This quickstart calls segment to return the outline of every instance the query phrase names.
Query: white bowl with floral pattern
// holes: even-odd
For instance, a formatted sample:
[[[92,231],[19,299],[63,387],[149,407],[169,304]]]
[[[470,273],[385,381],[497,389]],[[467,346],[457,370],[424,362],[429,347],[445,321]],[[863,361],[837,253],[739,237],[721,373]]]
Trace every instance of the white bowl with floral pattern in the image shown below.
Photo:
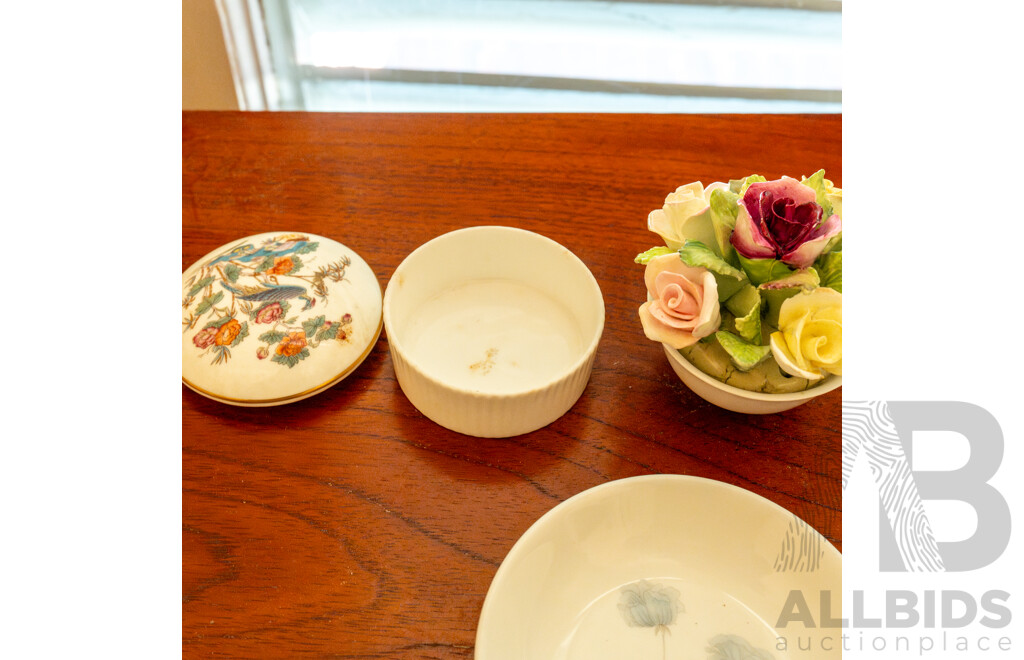
[[[663,474],[634,477],[608,482],[580,493],[548,511],[528,529],[509,551],[491,583],[480,615],[474,652],[476,660],[540,659],[585,660],[621,659],[778,660],[803,657],[805,647],[815,649],[806,657],[828,660],[841,658],[842,561],[840,553],[824,537],[791,512],[754,493],[726,483],[691,476]],[[794,612],[814,612],[813,621]]]

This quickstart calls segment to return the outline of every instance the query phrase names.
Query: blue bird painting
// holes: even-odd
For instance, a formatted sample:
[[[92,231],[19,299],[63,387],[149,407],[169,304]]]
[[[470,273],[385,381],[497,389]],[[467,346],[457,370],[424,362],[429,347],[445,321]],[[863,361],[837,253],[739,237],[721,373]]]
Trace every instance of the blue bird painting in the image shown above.
[[[296,298],[304,301],[303,311],[310,309],[315,305],[315,298],[308,296],[306,288],[296,285],[281,285],[266,283],[259,286],[243,286],[237,288],[221,281],[221,286],[233,294],[236,299],[259,304],[271,302],[278,302]]]
[[[293,234],[279,237],[265,243],[258,248],[251,244],[239,245],[228,252],[210,261],[205,267],[212,267],[222,263],[231,262],[241,262],[247,264],[256,263],[269,259],[274,259],[296,253],[302,254],[310,251],[316,247],[317,243],[311,243],[306,235]]]
[[[218,256],[198,265],[195,273],[183,281],[183,333],[205,323],[190,340],[200,354],[214,353],[213,365],[225,363],[231,356],[231,351],[249,335],[249,327],[267,326],[257,339],[256,359],[269,361],[292,368],[311,355],[310,351],[327,340],[350,341],[352,334],[352,313],[344,313],[338,321],[316,313],[290,315],[290,309],[295,301],[303,301],[302,313],[312,309],[319,300],[327,304],[330,283],[345,282],[347,268],[353,263],[347,254],[339,254],[328,263],[317,253],[321,242],[311,235],[295,234],[278,234],[266,240],[257,237],[220,251]],[[222,302],[228,293],[231,301]]]

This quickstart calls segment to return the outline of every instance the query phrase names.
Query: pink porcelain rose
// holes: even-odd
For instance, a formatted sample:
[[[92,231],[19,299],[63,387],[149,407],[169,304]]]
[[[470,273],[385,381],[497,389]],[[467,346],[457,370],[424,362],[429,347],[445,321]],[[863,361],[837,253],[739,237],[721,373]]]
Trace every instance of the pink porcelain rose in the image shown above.
[[[717,330],[721,321],[716,279],[710,272],[703,268],[689,266],[683,263],[677,252],[653,258],[646,266],[645,281],[650,300],[640,307],[639,314],[646,336],[652,340],[665,343],[676,349],[685,348]]]

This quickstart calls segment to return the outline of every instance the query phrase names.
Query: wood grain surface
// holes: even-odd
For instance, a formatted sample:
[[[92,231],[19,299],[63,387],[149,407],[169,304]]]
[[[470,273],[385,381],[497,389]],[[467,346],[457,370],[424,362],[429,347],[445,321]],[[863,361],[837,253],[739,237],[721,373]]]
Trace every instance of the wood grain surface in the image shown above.
[[[183,115],[182,270],[220,245],[264,231],[310,232],[334,238],[359,253],[373,267],[383,288],[399,262],[418,245],[444,232],[471,225],[502,224],[537,231],[567,246],[591,268],[604,294],[607,317],[591,380],[578,403],[563,417],[540,431],[508,439],[476,439],[445,430],[422,416],[405,398],[394,376],[385,334],[353,375],[320,395],[290,405],[258,409],[229,407],[182,388],[182,643],[185,657],[472,658],[477,619],[491,579],[511,546],[541,515],[568,497],[610,480],[651,473],[697,474],[752,490],[799,515],[841,549],[841,390],[779,415],[747,416],[717,409],[691,393],[674,375],[659,345],[645,339],[636,312],[646,293],[634,255],[660,242],[646,227],[646,217],[676,186],[696,180],[708,183],[752,174],[801,176],[822,168],[841,186],[841,116],[376,114],[187,112]]]

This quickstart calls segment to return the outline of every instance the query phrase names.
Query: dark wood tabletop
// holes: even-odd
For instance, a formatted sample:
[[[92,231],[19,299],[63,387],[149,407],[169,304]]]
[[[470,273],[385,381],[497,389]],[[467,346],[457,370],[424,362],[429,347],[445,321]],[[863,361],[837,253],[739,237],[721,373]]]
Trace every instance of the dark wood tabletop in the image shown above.
[[[750,416],[721,410],[696,397],[677,379],[659,345],[646,340],[636,312],[646,293],[635,255],[661,241],[646,229],[647,215],[677,186],[697,180],[707,183],[759,173],[767,177],[808,175],[821,168],[841,187],[841,115],[361,114],[185,112],[182,131],[182,270],[220,245],[266,231],[307,232],[333,238],[360,254],[374,269],[382,288],[406,254],[435,236],[461,227],[496,224],[533,230],[560,242],[587,263],[603,291],[607,319],[590,382],[574,408],[544,429],[509,439],[478,439],[446,430],[424,417],[405,398],[395,378],[385,333],[356,372],[329,390],[300,402],[269,408],[240,408],[217,403],[182,387],[182,637],[184,657],[472,658],[477,619],[491,580],[512,545],[543,513],[577,493],[612,480],[652,473],[698,475],[746,488],[799,515],[841,550],[841,389],[780,415]]]

